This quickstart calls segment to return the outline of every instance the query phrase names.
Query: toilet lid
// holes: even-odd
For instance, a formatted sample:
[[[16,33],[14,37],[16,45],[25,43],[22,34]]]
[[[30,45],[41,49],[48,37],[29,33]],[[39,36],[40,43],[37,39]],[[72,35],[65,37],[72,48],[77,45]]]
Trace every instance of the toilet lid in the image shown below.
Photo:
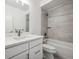
[[[55,47],[48,44],[43,44],[43,47],[51,50],[56,50],[56,48]]]

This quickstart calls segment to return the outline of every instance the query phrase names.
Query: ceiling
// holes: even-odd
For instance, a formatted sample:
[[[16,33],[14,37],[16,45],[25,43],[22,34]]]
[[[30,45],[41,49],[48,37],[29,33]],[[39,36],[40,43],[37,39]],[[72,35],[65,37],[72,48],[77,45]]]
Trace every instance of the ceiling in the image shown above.
[[[66,3],[70,3],[74,0],[39,0],[41,1],[40,5],[42,9],[45,13],[49,13],[47,12],[56,8],[56,6],[58,6],[59,4],[63,4],[62,5]],[[25,3],[23,7],[21,3],[16,3],[16,0],[5,0],[5,4],[6,3],[12,6],[20,9],[24,11],[27,11],[29,8],[30,7],[26,4]]]
[[[5,0],[5,3],[10,5],[16,8],[18,8],[22,10],[22,11],[26,11],[30,9],[29,8],[28,4],[24,4],[23,7],[21,2],[17,3],[16,4],[16,0]],[[47,2],[52,1],[50,0],[40,0],[40,5],[41,7],[45,5]],[[29,0],[27,0],[27,1],[28,1]]]
[[[73,3],[73,0],[52,0],[52,1],[48,3],[43,6],[42,5],[42,9],[46,11],[47,12],[48,12],[55,9],[55,7],[56,9],[58,5],[59,7],[60,3],[62,7],[64,4],[68,4]]]

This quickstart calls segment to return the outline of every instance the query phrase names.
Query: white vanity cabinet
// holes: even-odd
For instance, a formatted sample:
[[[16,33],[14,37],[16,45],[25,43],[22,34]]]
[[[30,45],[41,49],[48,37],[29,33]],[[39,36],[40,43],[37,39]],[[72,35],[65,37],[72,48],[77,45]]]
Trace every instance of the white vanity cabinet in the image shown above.
[[[29,51],[26,51],[20,54],[15,56],[16,57],[10,58],[8,59],[29,59],[28,52]]]
[[[9,48],[5,50],[5,59],[20,59],[18,58],[22,59],[20,58],[25,59],[26,59],[28,55],[28,43],[23,43],[25,44],[22,44],[15,46]]]
[[[43,39],[41,38],[37,39],[39,38],[29,41],[26,43],[16,45],[9,48],[6,48],[5,51],[5,59],[42,59],[42,55],[43,57],[42,52],[42,44],[43,40],[42,42]]]

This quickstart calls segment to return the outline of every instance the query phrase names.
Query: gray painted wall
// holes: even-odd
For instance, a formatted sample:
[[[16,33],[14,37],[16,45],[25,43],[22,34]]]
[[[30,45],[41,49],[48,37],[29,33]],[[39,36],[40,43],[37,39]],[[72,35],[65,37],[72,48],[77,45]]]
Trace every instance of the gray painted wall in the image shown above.
[[[54,39],[60,40],[68,42],[73,42],[73,0],[66,0],[68,1],[65,0],[65,1],[55,6],[49,10],[48,15],[48,27],[53,27],[50,29],[48,29],[48,37]]]
[[[41,23],[41,33],[43,36],[45,32],[46,34],[48,32],[47,28],[48,24],[48,16],[46,14],[42,13],[41,20],[42,18]]]

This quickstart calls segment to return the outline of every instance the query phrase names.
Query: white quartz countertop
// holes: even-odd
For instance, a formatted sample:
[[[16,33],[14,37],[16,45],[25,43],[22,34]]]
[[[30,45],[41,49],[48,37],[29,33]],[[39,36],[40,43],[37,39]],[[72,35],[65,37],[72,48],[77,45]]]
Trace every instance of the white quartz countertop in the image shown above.
[[[26,43],[27,41],[27,43],[34,40],[41,38],[43,38],[43,36],[33,35],[32,34],[29,38],[19,39],[15,39],[11,37],[6,37],[5,42],[5,47],[6,49],[11,47],[14,46],[24,43]]]

